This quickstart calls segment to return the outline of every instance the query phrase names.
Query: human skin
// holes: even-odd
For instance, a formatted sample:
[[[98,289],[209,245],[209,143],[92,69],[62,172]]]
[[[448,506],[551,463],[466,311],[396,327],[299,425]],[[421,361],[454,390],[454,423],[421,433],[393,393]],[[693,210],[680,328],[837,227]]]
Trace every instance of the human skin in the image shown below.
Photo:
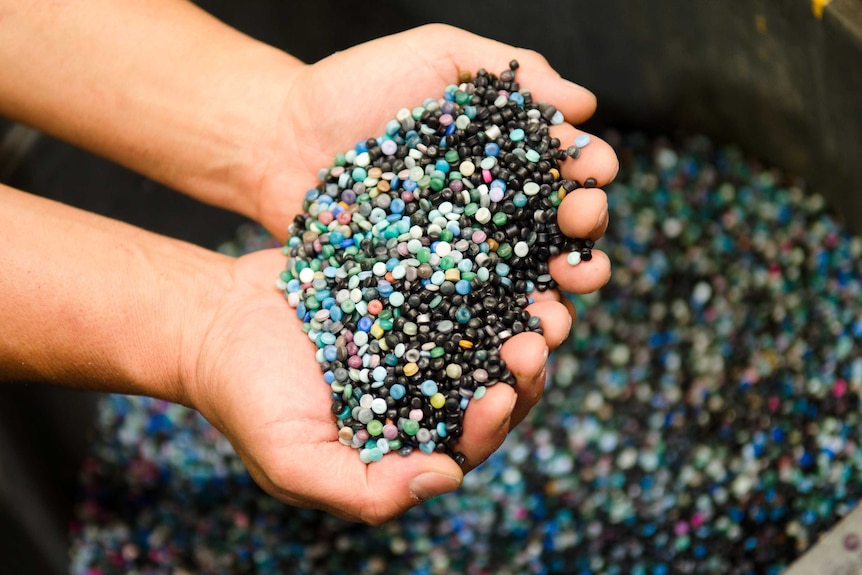
[[[32,380],[103,391],[149,395],[196,408],[229,439],[256,481],[270,494],[290,504],[320,508],[347,519],[380,525],[426,498],[457,489],[465,473],[489,456],[542,395],[547,354],[567,336],[574,315],[554,291],[539,295],[528,310],[541,317],[545,336],[524,332],[505,343],[501,354],[518,380],[514,387],[497,385],[465,412],[464,435],[457,446],[468,458],[462,468],[444,454],[387,457],[371,465],[361,464],[355,451],[338,443],[327,387],[300,323],[273,284],[285,261],[277,249],[234,259],[2,186],[0,220],[8,248],[1,251],[0,372],[5,380]],[[169,0],[84,0],[73,3],[0,1],[0,109],[2,113],[102,155],[198,199],[255,218],[282,239],[306,192],[335,154],[379,132],[398,108],[414,106],[457,80],[458,70],[504,70],[511,59],[519,60],[518,80],[539,100],[554,103],[568,121],[551,131],[566,144],[581,132],[572,126],[593,114],[596,99],[587,90],[561,79],[539,55],[436,24],[366,43],[309,65],[234,31],[188,3]],[[607,226],[607,202],[601,189],[580,189],[568,195],[559,211],[561,229],[571,236],[599,238]],[[562,176],[582,181],[593,176],[601,187],[614,177],[618,163],[609,145],[595,137],[577,161],[563,161]],[[610,263],[597,249],[592,260],[573,267],[553,260],[550,270],[563,289],[583,294],[600,288],[609,278]],[[340,86],[361,85],[364,89],[346,93]]]

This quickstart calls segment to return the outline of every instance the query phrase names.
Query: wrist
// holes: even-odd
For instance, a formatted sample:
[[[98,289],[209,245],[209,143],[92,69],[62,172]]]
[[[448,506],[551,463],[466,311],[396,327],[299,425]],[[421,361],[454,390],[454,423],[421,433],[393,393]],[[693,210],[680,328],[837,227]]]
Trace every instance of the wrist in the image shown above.
[[[188,388],[187,367],[197,352],[218,295],[227,289],[231,258],[64,205],[0,186],[0,225],[13,248],[0,254],[4,272],[0,277],[0,326],[0,374],[3,380],[45,382],[98,391],[146,395],[190,405],[193,400]],[[63,230],[62,234],[37,232],[40,230]]]
[[[200,200],[254,217],[257,211],[256,190],[259,184],[261,161],[267,161],[265,144],[273,142],[275,125],[293,70],[304,66],[300,61],[230,28],[191,3],[168,0],[91,0],[64,5],[34,4],[25,10],[7,9],[0,38],[0,53],[27,53],[27,58],[10,58],[0,80],[0,113],[108,158]]]
[[[138,299],[139,313],[142,320],[139,325],[142,355],[129,366],[131,382],[141,388],[136,393],[155,397],[199,409],[198,392],[200,354],[209,328],[218,312],[222,296],[228,292],[231,284],[231,258],[177,240],[158,238],[166,240],[146,252],[139,252],[142,274],[151,279],[148,289],[144,290]]]
[[[233,90],[236,95],[228,99],[235,103],[232,107],[222,106],[218,112],[222,117],[210,130],[210,139],[219,140],[220,150],[210,156],[212,160],[198,178],[191,179],[187,184],[180,184],[178,188],[198,198],[236,212],[258,222],[264,221],[267,206],[262,194],[274,173],[291,159],[285,155],[285,129],[290,130],[293,125],[289,117],[302,72],[307,66],[276,49],[261,44],[248,56],[248,65],[241,81]]]

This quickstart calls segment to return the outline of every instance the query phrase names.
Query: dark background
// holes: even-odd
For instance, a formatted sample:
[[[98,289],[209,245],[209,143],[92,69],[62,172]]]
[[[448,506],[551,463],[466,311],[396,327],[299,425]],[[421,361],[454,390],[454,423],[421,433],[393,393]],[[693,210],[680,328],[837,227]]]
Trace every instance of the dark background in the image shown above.
[[[826,196],[835,212],[858,233],[862,203],[855,177],[862,154],[862,1],[834,0],[817,19],[806,0],[693,3],[683,0],[647,2],[633,0],[498,2],[334,2],[299,3],[214,0],[198,4],[238,29],[311,62],[361,42],[430,22],[446,22],[507,43],[538,50],[565,76],[591,89],[599,98],[599,111],[587,128],[640,129],[659,134],[682,130],[704,133],[718,142],[736,142],[748,153],[800,175]],[[51,387],[9,383],[0,389],[0,573],[54,575],[67,572],[67,526],[70,519],[78,468],[95,412],[95,395]],[[198,203],[131,172],[32,130],[0,120],[0,182],[211,248],[232,237],[242,218]]]

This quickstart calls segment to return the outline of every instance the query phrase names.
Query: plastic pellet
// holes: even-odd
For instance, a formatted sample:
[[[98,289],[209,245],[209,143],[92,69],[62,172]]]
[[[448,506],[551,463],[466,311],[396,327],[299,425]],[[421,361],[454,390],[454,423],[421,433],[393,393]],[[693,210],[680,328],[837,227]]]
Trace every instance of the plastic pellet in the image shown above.
[[[574,145],[579,148],[583,148],[589,144],[591,140],[590,136],[587,134],[582,134],[577,136],[574,141]]]
[[[463,384],[467,394],[484,384],[515,383],[499,356],[500,345],[515,334],[542,329],[525,311],[531,291],[557,287],[547,268],[550,258],[563,251],[590,258],[591,241],[564,237],[556,223],[555,205],[575,183],[560,179],[558,162],[563,156],[559,140],[550,137],[550,126],[562,120],[555,107],[534,101],[513,79],[517,62],[497,76],[483,71],[413,109],[400,109],[379,138],[366,139],[336,157],[331,168],[320,171],[321,184],[307,192],[285,248],[287,266],[276,282],[303,321],[303,331],[319,346],[315,357],[331,390],[334,413],[341,426],[369,425],[370,418],[383,424],[395,414],[418,420],[429,417],[428,432],[444,422],[448,433],[420,443],[422,450],[440,451],[461,459],[452,449],[462,433],[461,422],[468,404],[452,397]],[[353,438],[350,442],[370,461],[391,450]],[[395,452],[407,453],[420,444],[407,439]]]

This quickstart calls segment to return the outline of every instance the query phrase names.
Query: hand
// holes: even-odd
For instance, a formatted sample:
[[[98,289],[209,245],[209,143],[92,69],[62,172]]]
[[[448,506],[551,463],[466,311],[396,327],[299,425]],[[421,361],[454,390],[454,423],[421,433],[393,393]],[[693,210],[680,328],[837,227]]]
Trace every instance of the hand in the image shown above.
[[[513,58],[521,64],[515,76],[520,85],[532,92],[534,101],[552,103],[563,113],[567,123],[551,127],[551,134],[568,147],[582,132],[571,125],[589,119],[596,107],[595,97],[587,90],[561,78],[540,54],[483,38],[450,26],[434,24],[375,40],[335,54],[296,73],[276,141],[266,144],[271,154],[258,196],[258,219],[279,238],[283,236],[300,207],[302,194],[319,183],[316,176],[320,168],[330,166],[336,153],[344,151],[358,141],[378,136],[399,108],[416,106],[429,97],[439,97],[448,84],[456,83],[459,70],[474,73],[481,67],[493,73],[502,72]],[[547,353],[537,336],[525,334],[513,339],[503,350],[504,359],[519,379],[512,425],[519,423],[541,395],[544,379],[543,364]],[[608,226],[607,199],[602,189],[578,189],[564,200],[558,211],[560,228],[569,236],[599,239]],[[612,181],[619,169],[616,155],[607,143],[594,136],[579,158],[561,163],[563,177],[583,182],[592,176],[600,187]],[[574,293],[590,293],[608,282],[611,264],[604,253],[596,249],[592,260],[571,268],[562,256],[551,261],[551,274],[563,290]],[[527,310],[541,317],[547,346],[552,350],[567,337],[575,313],[569,302],[554,291],[535,295],[537,302]],[[500,444],[504,437],[497,435],[494,440]],[[509,351],[518,346],[520,354]],[[481,460],[471,460],[472,467]]]
[[[395,517],[423,499],[456,489],[465,473],[489,456],[542,395],[547,354],[568,336],[574,309],[562,303],[556,291],[538,295],[527,311],[542,318],[544,337],[534,333],[519,334],[505,344],[501,353],[518,381],[514,388],[504,385],[493,386],[482,400],[472,402],[465,414],[464,433],[457,447],[468,457],[462,470],[448,455],[416,453],[406,458],[392,454],[371,465],[360,463],[357,452],[338,443],[329,394],[314,356],[315,347],[301,331],[300,322],[279,293],[271,288],[277,270],[284,266],[284,257],[276,250],[243,256],[233,264],[233,283],[217,305],[187,383],[194,405],[230,439],[257,482],[272,495],[294,505],[318,507],[345,518],[377,524]],[[582,121],[594,111],[595,100],[588,91],[560,79],[536,53],[512,48],[446,26],[432,25],[358,46],[303,69],[296,77],[276,143],[269,142],[258,202],[258,218],[278,234],[283,234],[298,209],[305,190],[316,185],[317,170],[330,164],[333,156],[359,140],[378,135],[399,107],[414,105],[456,81],[458,70],[500,72],[512,58],[519,60],[518,80],[533,91],[534,99],[554,103],[571,123]],[[569,195],[559,209],[560,228],[568,235],[598,239],[607,227],[607,203],[602,190],[585,188]],[[595,290],[609,279],[608,258],[596,249],[593,259],[572,268],[560,257],[552,262],[551,271],[563,289],[581,293]],[[615,176],[617,160],[607,144],[595,138],[578,160],[563,163],[563,176],[582,181],[591,176],[602,186]],[[580,133],[568,123],[552,128],[552,135],[567,144]]]
[[[531,90],[534,100],[554,104],[564,115],[567,123],[552,128],[552,134],[567,146],[581,133],[570,124],[587,120],[595,112],[596,98],[587,90],[561,78],[539,54],[480,37],[446,25],[434,24],[375,40],[335,54],[314,64],[292,70],[283,109],[270,115],[278,118],[276,130],[249,155],[257,157],[259,189],[254,190],[257,206],[256,218],[277,237],[284,238],[306,190],[319,184],[316,175],[320,169],[330,166],[335,155],[370,137],[378,137],[400,108],[417,106],[429,97],[441,97],[446,86],[457,82],[459,70],[473,74],[481,67],[495,74],[505,70],[513,58],[521,63],[515,77],[522,87]],[[564,163],[563,176],[583,182],[589,177],[595,178],[599,186],[609,183],[617,173],[618,162],[610,145],[593,136],[592,142],[579,160]]]

